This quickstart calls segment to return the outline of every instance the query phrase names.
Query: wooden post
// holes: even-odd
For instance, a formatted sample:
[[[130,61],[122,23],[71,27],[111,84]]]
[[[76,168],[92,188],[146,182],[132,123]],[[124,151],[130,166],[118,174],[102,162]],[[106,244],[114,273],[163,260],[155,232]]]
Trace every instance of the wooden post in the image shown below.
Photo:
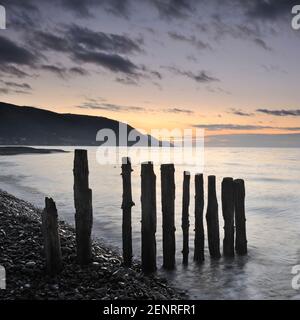
[[[225,257],[234,257],[234,191],[233,178],[224,178],[222,182],[222,210],[224,222],[224,232],[223,249],[223,253]]]
[[[219,228],[218,209],[218,205],[216,193],[216,176],[208,176],[208,202],[206,218],[207,222],[208,239],[209,249],[211,257],[217,259],[221,257],[220,252],[220,247]]]
[[[75,150],[74,167],[74,199],[76,212],[75,215],[76,237],[77,252],[77,256],[78,262],[82,265],[90,263],[92,259],[91,236],[93,222],[92,201],[92,191],[89,187],[89,174],[87,152],[86,150]]]
[[[204,200],[204,191],[203,174],[197,174],[195,177],[195,228],[194,251],[194,261],[197,262],[203,262],[204,260],[204,229],[203,222]]]
[[[157,224],[156,209],[156,177],[153,169],[153,165],[150,161],[142,164],[141,169],[141,194],[142,216],[142,270],[146,273],[150,273],[156,271],[156,228]]]
[[[175,253],[176,249],[175,242],[175,186],[175,180],[174,175],[175,169],[173,164],[162,164],[161,167],[161,190],[162,212],[163,236],[163,267],[170,270],[175,268]]]
[[[131,172],[133,171],[131,166],[131,162],[130,158],[122,158],[122,177],[123,185],[122,208],[123,212],[122,221],[122,228],[123,250],[123,261],[125,266],[130,267],[132,264],[132,231],[131,212],[131,208],[135,205],[132,199],[131,176]]]
[[[248,254],[247,253],[247,244],[246,229],[245,206],[245,185],[244,180],[240,179],[236,179],[238,180],[234,180],[234,195],[235,211],[236,233],[236,240],[235,247],[237,254],[242,255]]]
[[[46,262],[46,270],[49,275],[54,276],[61,271],[62,267],[62,258],[60,240],[58,229],[58,216],[56,206],[54,201],[50,198],[45,198],[45,208],[42,214],[42,228],[44,240],[44,247]]]
[[[183,241],[183,248],[182,252],[183,256],[183,264],[186,265],[188,264],[189,246],[189,214],[190,194],[190,173],[186,171],[184,171],[183,189],[182,212],[182,221]]]

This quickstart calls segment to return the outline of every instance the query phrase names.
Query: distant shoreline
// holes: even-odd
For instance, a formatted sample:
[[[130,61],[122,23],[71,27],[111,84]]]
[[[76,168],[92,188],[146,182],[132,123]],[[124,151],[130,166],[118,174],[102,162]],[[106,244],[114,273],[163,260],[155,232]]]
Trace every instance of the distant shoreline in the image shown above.
[[[62,153],[67,153],[70,151],[67,151],[59,149],[47,149],[28,147],[19,147],[15,146],[7,147],[1,147],[0,145],[0,156],[18,155],[27,154],[43,154]]]

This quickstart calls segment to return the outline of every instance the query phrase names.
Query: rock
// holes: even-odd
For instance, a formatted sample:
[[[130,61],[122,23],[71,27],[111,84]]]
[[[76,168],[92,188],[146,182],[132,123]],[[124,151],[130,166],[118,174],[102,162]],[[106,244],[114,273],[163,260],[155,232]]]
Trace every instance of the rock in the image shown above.
[[[1,252],[0,265],[4,265],[9,275],[9,290],[0,290],[0,300],[31,299],[55,300],[60,299],[76,300],[89,299],[95,300],[132,299],[178,299],[182,298],[175,290],[168,286],[167,281],[158,277],[147,277],[141,271],[140,265],[135,261],[132,268],[125,268],[121,266],[121,259],[119,254],[107,248],[98,241],[94,241],[93,248],[94,262],[82,268],[77,264],[75,230],[67,224],[59,222],[63,259],[63,271],[54,278],[48,277],[45,272],[45,265],[43,248],[44,244],[41,226],[41,212],[29,204],[5,193],[0,190],[0,248]]]
[[[26,263],[26,266],[29,267],[35,267],[36,266],[36,262],[32,261],[30,261]]]

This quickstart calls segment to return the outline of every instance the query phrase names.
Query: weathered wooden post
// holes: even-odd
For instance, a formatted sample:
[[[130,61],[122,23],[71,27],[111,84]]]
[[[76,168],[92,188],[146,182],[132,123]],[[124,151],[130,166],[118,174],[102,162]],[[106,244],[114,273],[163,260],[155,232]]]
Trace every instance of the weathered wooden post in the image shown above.
[[[176,250],[175,241],[175,180],[174,175],[175,169],[173,164],[162,164],[161,167],[161,190],[162,212],[163,236],[163,267],[170,270],[175,268],[175,252]]]
[[[204,229],[203,222],[204,200],[204,189],[203,174],[197,174],[195,177],[195,228],[194,251],[194,261],[197,262],[203,262],[204,260]]]
[[[183,242],[183,248],[182,252],[183,256],[183,264],[186,265],[188,264],[189,246],[189,216],[190,194],[190,173],[186,171],[184,171],[183,188],[182,209],[182,220]]]
[[[238,180],[234,180],[234,196],[235,212],[236,234],[236,238],[235,249],[238,255],[243,255],[247,254],[247,244],[246,229],[245,206],[245,185],[244,180],[240,179],[236,179]]]
[[[76,237],[77,252],[77,256],[78,262],[82,265],[90,263],[92,259],[91,236],[93,222],[92,201],[92,191],[89,187],[89,174],[87,152],[86,150],[75,150],[74,167],[73,174],[74,172],[74,199],[76,212],[75,215]]]
[[[132,199],[131,176],[131,172],[133,171],[131,166],[131,162],[130,158],[122,158],[122,171],[121,175],[122,175],[123,186],[122,207],[123,212],[122,221],[122,228],[123,250],[123,261],[125,266],[130,267],[132,264],[132,231],[131,212],[131,208],[135,205]]]
[[[46,263],[46,270],[49,275],[54,276],[61,271],[62,267],[62,258],[60,240],[58,229],[58,216],[55,202],[50,198],[45,198],[45,208],[42,214],[42,231],[44,239],[44,248]]]
[[[217,259],[221,257],[220,252],[220,247],[219,228],[218,207],[218,203],[216,193],[216,176],[208,176],[208,203],[206,216],[208,237],[209,250],[211,257]]]
[[[234,257],[234,187],[233,178],[228,177],[223,179],[222,184],[222,210],[224,222],[224,232],[223,249],[223,253],[225,257]]]
[[[146,273],[148,273],[156,271],[156,228],[157,224],[156,207],[156,177],[153,169],[153,165],[150,161],[142,164],[141,169],[141,194],[142,216],[142,270]]]

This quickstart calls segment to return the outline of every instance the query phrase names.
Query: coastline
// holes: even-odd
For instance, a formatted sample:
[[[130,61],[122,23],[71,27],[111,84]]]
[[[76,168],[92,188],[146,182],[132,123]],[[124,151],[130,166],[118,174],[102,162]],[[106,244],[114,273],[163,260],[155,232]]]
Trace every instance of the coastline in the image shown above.
[[[0,190],[0,264],[6,268],[6,290],[0,290],[0,300],[117,300],[176,300],[185,298],[183,293],[169,286],[166,280],[155,275],[145,276],[141,271],[139,263],[135,261],[132,268],[126,268],[122,266],[122,258],[97,240],[93,240],[93,263],[83,268],[76,263],[75,229],[62,221],[59,221],[59,230],[61,241],[63,261],[63,270],[56,278],[51,278],[46,275],[45,270],[43,251],[43,239],[41,229],[41,211],[32,205],[9,194],[4,191]]]
[[[15,155],[32,154],[43,154],[62,153],[67,153],[69,152],[61,149],[52,149],[38,148],[19,146],[0,146],[0,156],[11,156]]]

